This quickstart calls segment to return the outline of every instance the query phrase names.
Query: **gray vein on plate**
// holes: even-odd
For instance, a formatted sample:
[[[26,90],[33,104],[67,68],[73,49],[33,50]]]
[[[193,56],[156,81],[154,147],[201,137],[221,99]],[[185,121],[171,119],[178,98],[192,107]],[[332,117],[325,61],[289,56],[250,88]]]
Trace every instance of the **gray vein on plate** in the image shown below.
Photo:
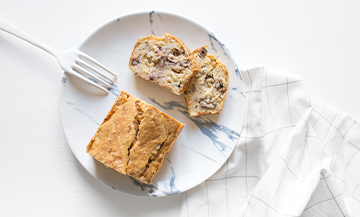
[[[171,188],[169,192],[162,192],[166,195],[169,195],[174,194],[182,192],[178,190],[175,184],[175,179],[176,177],[172,166],[171,166],[172,176],[172,178],[170,180],[170,188]],[[171,165],[171,161],[167,159],[166,159],[169,163]]]
[[[223,156],[225,156],[224,152],[230,151],[230,147],[218,140],[218,136],[217,135],[221,132],[226,134],[228,138],[229,138],[235,143],[240,137],[240,133],[237,132],[230,129],[225,126],[217,124],[207,117],[203,116],[199,117],[196,117],[190,116],[188,112],[186,107],[179,102],[175,101],[172,101],[164,102],[164,104],[161,104],[154,99],[149,97],[150,100],[162,108],[166,110],[173,110],[175,109],[184,115],[196,125],[198,126],[202,133],[213,141],[213,143]]]
[[[243,92],[241,92],[241,95],[245,98],[246,98]]]
[[[149,196],[156,197],[162,194],[167,196],[179,193],[181,193],[182,192],[178,190],[174,183],[175,181],[175,175],[173,171],[173,169],[171,166],[172,174],[172,178],[171,178],[169,183],[168,183],[170,187],[170,191],[167,191],[159,190],[159,188],[151,184],[149,184],[143,183],[130,176],[129,177],[132,181],[134,185],[140,188],[142,192],[146,193],[149,198]]]
[[[151,25],[153,23],[152,14],[156,13],[154,12],[156,11],[151,11],[149,14],[149,20]]]
[[[157,197],[154,193],[158,190],[157,187],[154,186],[150,184],[146,184],[141,182],[130,176],[129,177],[132,181],[134,185],[140,187],[141,191],[147,193],[147,196],[152,195],[150,196]]]
[[[232,95],[229,96],[230,98],[239,108],[244,109],[243,105],[241,105],[241,103],[237,101],[237,99]]]
[[[62,78],[61,82],[63,86],[67,86],[66,85],[67,80],[66,77],[62,77]]]
[[[156,11],[151,11],[149,14],[149,21],[152,28],[152,25],[153,21],[152,16],[155,12]],[[153,30],[154,29],[151,29],[151,32],[154,36],[155,34]],[[159,17],[161,18],[160,15]]]
[[[208,33],[208,34],[210,41],[212,49],[217,53],[217,50],[215,46],[214,45],[213,41],[217,42],[219,44],[223,51],[226,57],[234,63],[236,70],[235,68],[235,73],[239,79],[243,80],[240,72],[234,60],[229,56],[228,57],[228,52],[230,55],[230,53],[226,46],[217,39],[212,32],[210,33]]]
[[[101,86],[103,86],[103,84],[97,80],[91,77],[87,76],[85,77],[88,78],[88,79],[96,84],[97,84]]]
[[[119,96],[121,91],[119,90],[116,84],[113,84],[110,90],[108,91],[117,97]]]
[[[244,93],[238,89],[236,88],[238,87],[234,87],[230,88],[230,89],[236,92],[241,94],[242,97],[246,98]],[[230,95],[230,97],[234,98],[235,101],[237,102],[237,101],[234,97]],[[239,106],[242,108],[243,108],[243,106]]]
[[[180,193],[182,191],[179,191],[175,185],[175,179],[176,177],[172,165],[171,167],[171,162],[169,159],[165,158],[168,162],[169,162],[172,174],[172,176],[170,180],[167,184],[169,185],[170,189],[170,191],[167,191],[159,190],[159,188],[151,184],[148,184],[141,182],[134,178],[130,176],[129,177],[132,181],[134,185],[140,188],[142,192],[146,193],[149,198],[149,196],[156,197],[160,194],[162,194],[168,196],[174,194]]]
[[[82,114],[91,120],[98,126],[100,126],[100,124],[91,117],[82,111],[77,107],[75,106],[80,106],[76,104],[71,102],[67,101],[67,104],[73,106],[74,109]]]
[[[231,89],[237,92],[241,92],[236,88],[238,87],[235,87],[231,88]]]
[[[182,146],[196,153],[197,154],[198,154],[206,158],[211,161],[214,161],[212,162],[218,163],[218,162],[211,158],[193,149],[182,144],[181,143]]]
[[[159,18],[160,18],[162,24],[162,16],[161,18],[160,13],[157,13]]]
[[[178,108],[177,110],[181,112],[187,109],[186,106],[180,104],[182,103],[177,101],[172,101],[164,102],[164,105],[163,105],[158,102],[153,98],[150,98],[149,96],[149,98],[152,102],[156,104],[162,108],[166,110],[174,110],[174,108]]]
[[[235,90],[233,91],[240,93],[245,99],[245,96],[243,92],[237,89],[237,87],[233,87],[232,89],[231,87],[231,90]]]
[[[72,105],[79,106],[79,104],[76,104],[68,101],[66,102],[68,105]]]

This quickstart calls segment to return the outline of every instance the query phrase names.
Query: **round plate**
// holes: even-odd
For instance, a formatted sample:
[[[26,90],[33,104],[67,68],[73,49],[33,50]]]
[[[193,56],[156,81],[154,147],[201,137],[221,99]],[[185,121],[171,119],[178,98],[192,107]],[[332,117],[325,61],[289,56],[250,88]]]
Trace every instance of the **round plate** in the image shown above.
[[[190,20],[174,14],[153,11],[127,15],[111,21],[104,25],[96,31],[80,46],[81,50],[98,60],[118,75],[115,84],[108,95],[77,79],[65,74],[62,80],[63,87],[59,99],[59,106],[62,125],[68,142],[75,156],[90,174],[103,183],[117,190],[133,195],[149,197],[165,196],[180,193],[190,189],[200,184],[216,172],[227,160],[239,139],[244,118],[245,98],[242,92],[243,84],[240,73],[227,48],[208,30]],[[152,181],[153,185],[146,185],[102,165],[86,153],[86,147],[115,101],[121,90],[139,98],[156,107],[167,114],[186,124],[182,132],[174,143],[171,151],[166,157],[161,168]],[[206,115],[198,117],[191,117],[188,113],[183,95],[177,96],[170,91],[136,76],[129,70],[128,65],[129,59],[137,39],[153,34],[159,36],[167,32],[180,38],[191,50],[209,44],[208,51],[218,57],[227,67],[229,74],[229,86],[222,112],[218,115]]]

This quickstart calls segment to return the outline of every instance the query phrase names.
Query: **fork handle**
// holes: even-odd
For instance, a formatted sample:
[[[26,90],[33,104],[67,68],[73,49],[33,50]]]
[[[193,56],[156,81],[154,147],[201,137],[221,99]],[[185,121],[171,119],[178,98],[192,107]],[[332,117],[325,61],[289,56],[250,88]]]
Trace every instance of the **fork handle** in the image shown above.
[[[56,56],[56,53],[58,53],[58,51],[40,42],[32,37],[21,31],[11,25],[0,19],[0,30],[2,30],[19,38],[41,49],[45,51],[54,56]]]

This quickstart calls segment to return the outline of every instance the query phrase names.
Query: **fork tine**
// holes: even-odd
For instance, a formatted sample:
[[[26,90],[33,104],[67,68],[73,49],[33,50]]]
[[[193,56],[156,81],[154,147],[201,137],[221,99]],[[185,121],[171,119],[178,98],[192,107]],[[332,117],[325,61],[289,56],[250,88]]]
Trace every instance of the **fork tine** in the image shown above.
[[[90,56],[86,54],[85,55],[84,53],[80,55],[80,59],[82,56],[84,59],[89,61],[103,69],[107,72],[112,75],[116,78],[118,76],[112,72],[106,67],[100,63]]]
[[[73,75],[89,84],[107,93],[108,93],[108,90],[105,88],[99,85],[85,77],[81,75],[77,72],[76,71],[72,73],[69,74]]]
[[[101,72],[102,71],[97,70],[92,66],[85,61],[81,59],[80,59],[76,60],[76,62],[77,64],[82,66],[83,67],[88,69],[89,70],[93,71],[101,76],[109,81],[110,84],[113,84],[114,83],[114,79],[112,79]]]
[[[96,84],[96,82],[97,82],[105,86],[110,89],[111,87],[111,85],[110,85],[104,81],[98,78],[91,73],[89,72],[84,68],[80,65],[76,65],[78,66],[73,66],[73,70],[76,72],[85,74],[95,80],[96,81],[92,81]],[[89,78],[86,79],[89,80]]]

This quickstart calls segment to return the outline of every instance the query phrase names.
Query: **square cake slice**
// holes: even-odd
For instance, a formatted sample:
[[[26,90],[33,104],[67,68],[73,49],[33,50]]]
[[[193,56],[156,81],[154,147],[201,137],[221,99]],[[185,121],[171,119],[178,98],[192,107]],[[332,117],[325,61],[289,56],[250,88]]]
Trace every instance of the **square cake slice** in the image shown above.
[[[97,130],[87,147],[87,153],[107,167],[111,168],[123,174],[128,175],[144,183],[150,184],[153,178],[160,168],[165,157],[170,151],[174,142],[183,129],[184,125],[175,119],[160,111],[155,107],[123,91],[116,100],[112,108],[105,118],[103,122]]]

